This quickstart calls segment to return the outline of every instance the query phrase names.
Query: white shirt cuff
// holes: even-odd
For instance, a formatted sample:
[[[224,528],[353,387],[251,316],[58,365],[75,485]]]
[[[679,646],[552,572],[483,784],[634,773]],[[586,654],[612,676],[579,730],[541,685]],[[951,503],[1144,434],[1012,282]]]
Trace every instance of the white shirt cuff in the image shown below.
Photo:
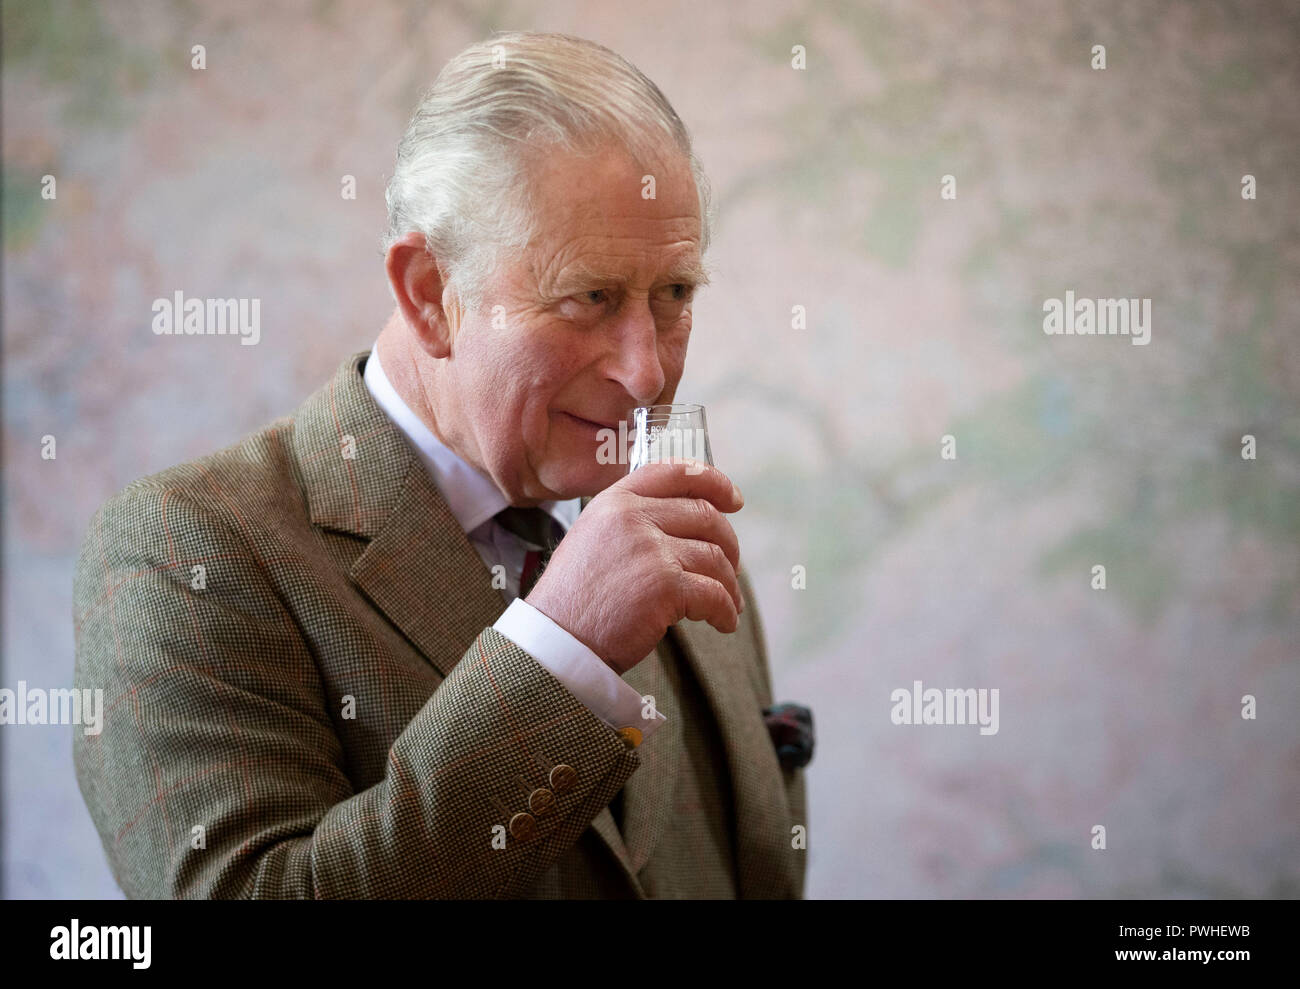
[[[642,718],[644,702],[640,694],[592,651],[567,631],[521,598],[516,598],[494,624],[493,628],[528,653],[553,675],[596,716],[616,729],[631,726],[641,730],[643,743],[667,718],[655,709],[653,718]]]

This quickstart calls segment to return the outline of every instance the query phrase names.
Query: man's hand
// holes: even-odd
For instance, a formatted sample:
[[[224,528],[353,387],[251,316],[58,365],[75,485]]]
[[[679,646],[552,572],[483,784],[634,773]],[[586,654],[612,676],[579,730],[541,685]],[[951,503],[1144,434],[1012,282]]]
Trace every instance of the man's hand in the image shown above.
[[[526,601],[586,645],[621,676],[651,652],[670,626],[683,619],[706,621],[723,633],[735,632],[744,603],[738,583],[739,549],[736,534],[723,513],[735,512],[744,505],[739,491],[721,470],[692,460],[677,459],[644,465],[594,497],[561,542]]]

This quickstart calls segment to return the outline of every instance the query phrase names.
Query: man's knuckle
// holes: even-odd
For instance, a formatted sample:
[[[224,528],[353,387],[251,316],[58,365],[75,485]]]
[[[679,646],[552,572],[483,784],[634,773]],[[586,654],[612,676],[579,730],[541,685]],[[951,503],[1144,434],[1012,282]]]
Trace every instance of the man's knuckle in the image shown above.
[[[713,569],[723,573],[728,569],[730,564],[725,552],[717,543],[709,543],[709,553],[710,559]]]
[[[677,574],[676,589],[676,608],[675,615],[680,616],[686,616],[690,614],[690,607],[693,591],[692,582],[687,572],[679,570]]]

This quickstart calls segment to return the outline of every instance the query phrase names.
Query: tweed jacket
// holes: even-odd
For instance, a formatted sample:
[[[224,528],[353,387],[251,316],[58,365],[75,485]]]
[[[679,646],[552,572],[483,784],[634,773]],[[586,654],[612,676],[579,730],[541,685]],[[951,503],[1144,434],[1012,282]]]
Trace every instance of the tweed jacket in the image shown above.
[[[90,521],[74,575],[77,688],[104,688],[105,716],[100,735],[73,734],[76,777],[116,879],[127,896],[147,898],[372,898],[701,897],[800,898],[807,852],[791,836],[806,825],[804,771],[781,768],[760,711],[774,699],[755,599],[742,575],[748,605],[737,632],[727,636],[700,622],[682,621],[625,677],[669,719],[639,745],[590,713],[543,665],[491,627],[507,604],[410,444],[372,399],[361,378],[368,350],[345,359],[330,381],[297,409],[224,450],[133,482],[104,504]],[[609,806],[622,790],[621,827]]]

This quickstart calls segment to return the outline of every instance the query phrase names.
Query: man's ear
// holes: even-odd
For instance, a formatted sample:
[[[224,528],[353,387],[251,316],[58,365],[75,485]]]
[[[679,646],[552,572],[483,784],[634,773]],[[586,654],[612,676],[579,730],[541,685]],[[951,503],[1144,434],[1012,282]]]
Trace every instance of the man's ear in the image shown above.
[[[448,313],[444,307],[445,274],[438,262],[427,250],[424,235],[414,230],[391,244],[386,254],[385,266],[391,292],[402,315],[418,345],[433,358],[442,359],[451,355],[451,343],[460,313]]]

